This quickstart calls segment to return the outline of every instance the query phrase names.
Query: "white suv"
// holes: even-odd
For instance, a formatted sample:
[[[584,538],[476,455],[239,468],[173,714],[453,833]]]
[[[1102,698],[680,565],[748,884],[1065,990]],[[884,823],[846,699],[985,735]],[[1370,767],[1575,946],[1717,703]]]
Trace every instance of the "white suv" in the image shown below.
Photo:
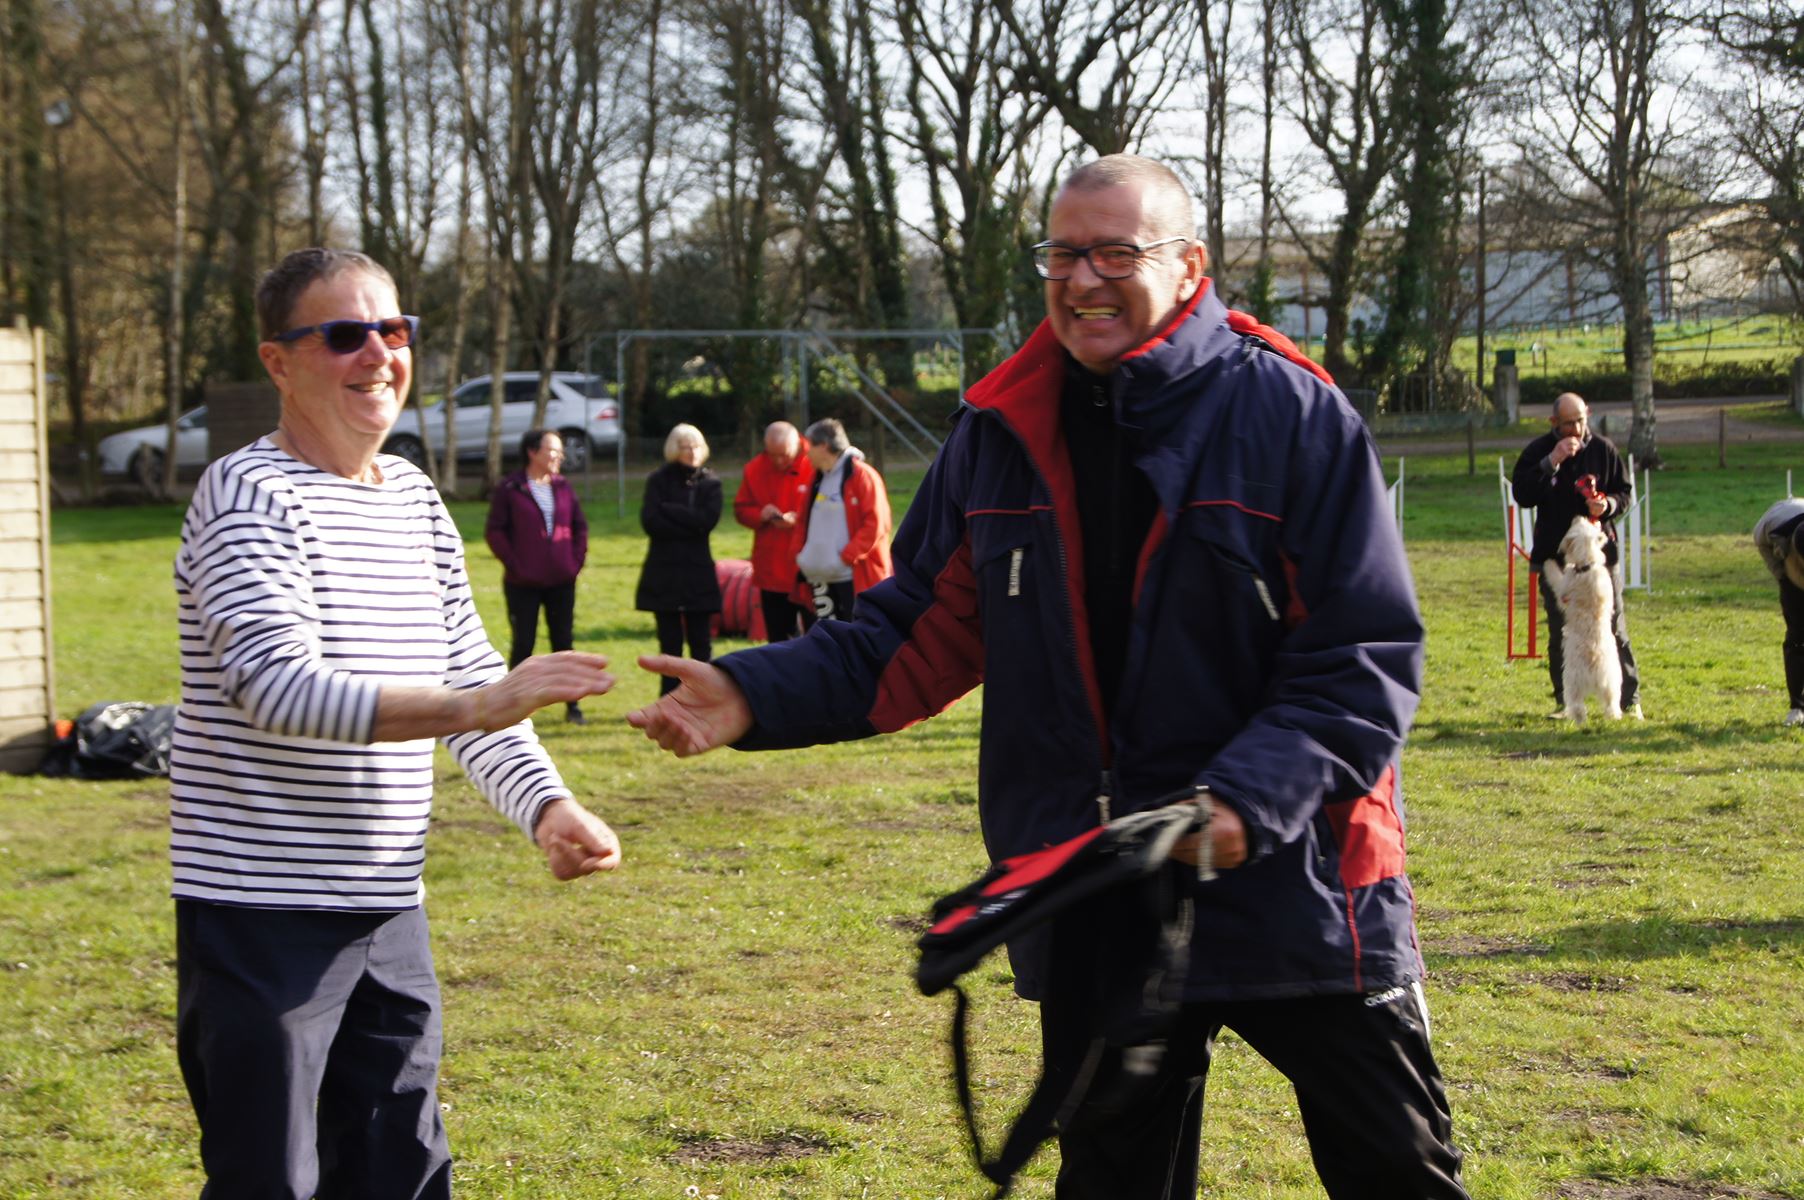
[[[571,474],[586,469],[591,451],[614,451],[620,438],[620,411],[611,387],[599,377],[575,372],[556,372],[551,375],[548,403],[542,427],[560,433],[565,445],[564,469]],[[454,391],[446,404],[424,410],[426,432],[435,454],[442,455],[445,444],[445,418],[450,413],[455,424],[459,460],[486,458],[490,411],[490,377],[486,375],[469,380]],[[505,374],[501,438],[504,455],[517,455],[520,436],[531,429],[540,373],[525,371]],[[383,448],[421,466],[424,462],[416,413],[406,410],[392,431]]]
[[[99,442],[96,447],[103,476],[128,476],[147,489],[160,489],[164,470],[164,459],[167,442],[167,424],[159,423],[110,435]],[[192,475],[208,464],[207,410],[203,404],[178,418],[176,447],[178,472]]]

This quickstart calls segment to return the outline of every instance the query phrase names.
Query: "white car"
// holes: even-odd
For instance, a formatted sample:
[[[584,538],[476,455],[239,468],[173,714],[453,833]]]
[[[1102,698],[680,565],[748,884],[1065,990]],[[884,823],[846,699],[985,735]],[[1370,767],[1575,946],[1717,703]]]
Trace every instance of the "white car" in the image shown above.
[[[620,438],[620,410],[609,385],[599,377],[576,372],[556,372],[551,375],[548,403],[542,427],[560,433],[565,447],[564,471],[572,474],[586,469],[591,451],[615,451]],[[442,455],[445,444],[445,418],[448,411],[454,419],[459,460],[486,458],[491,406],[489,375],[471,379],[454,390],[447,404],[423,409],[427,437],[436,455]],[[504,377],[501,439],[504,456],[517,456],[520,437],[531,428],[540,375],[536,371],[508,372]],[[383,448],[422,466],[424,462],[416,411],[404,411]]]
[[[103,476],[127,476],[147,488],[160,488],[163,475],[165,450],[167,446],[167,424],[161,423],[121,432],[102,439],[96,447]],[[200,406],[183,415],[177,422],[176,458],[179,473],[196,474],[209,463],[206,406]]]

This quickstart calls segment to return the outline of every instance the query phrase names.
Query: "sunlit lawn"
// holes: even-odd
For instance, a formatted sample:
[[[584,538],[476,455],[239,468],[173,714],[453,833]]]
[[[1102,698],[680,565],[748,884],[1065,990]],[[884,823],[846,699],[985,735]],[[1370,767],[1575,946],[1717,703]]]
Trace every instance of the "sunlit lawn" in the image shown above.
[[[1507,1198],[1662,1195],[1804,1196],[1804,841],[1804,733],[1784,730],[1778,604],[1746,532],[1804,458],[1804,445],[1751,447],[1733,470],[1715,470],[1714,447],[1673,447],[1656,487],[1652,594],[1631,594],[1630,627],[1643,669],[1646,722],[1583,730],[1552,722],[1544,665],[1504,659],[1502,524],[1494,475],[1466,476],[1465,455],[1409,459],[1408,541],[1430,631],[1427,692],[1405,762],[1414,879],[1440,1053],[1475,1196]],[[444,1087],[461,1195],[473,1197],[970,1197],[986,1196],[968,1166],[946,1071],[946,1005],[913,993],[910,945],[929,902],[980,868],[973,786],[979,696],[899,737],[824,750],[670,761],[612,718],[654,695],[653,680],[632,672],[583,729],[548,720],[544,737],[575,786],[622,831],[628,863],[616,877],[557,886],[525,843],[444,764],[427,878],[449,1028]],[[176,1197],[198,1193],[193,1123],[176,1073],[163,787],[25,779],[0,780],[0,1197]],[[66,716],[98,699],[175,697],[170,573],[177,509],[63,511],[55,521],[57,681]],[[1208,1196],[1318,1197],[1288,1088],[1231,1037],[1211,1083],[1203,1174]],[[581,590],[577,641],[624,663],[653,642],[649,617],[630,608],[642,543],[634,517],[613,517],[611,488],[588,506],[598,534]],[[999,962],[978,972],[977,1069],[981,1104],[994,1115],[1025,1093],[1038,1059],[1032,1007],[1009,1000]],[[490,631],[504,629],[497,567],[480,542],[481,505],[458,506]],[[1050,1197],[1053,1155],[1044,1154],[1019,1195]],[[744,554],[749,538],[734,526],[716,536],[716,555]]]

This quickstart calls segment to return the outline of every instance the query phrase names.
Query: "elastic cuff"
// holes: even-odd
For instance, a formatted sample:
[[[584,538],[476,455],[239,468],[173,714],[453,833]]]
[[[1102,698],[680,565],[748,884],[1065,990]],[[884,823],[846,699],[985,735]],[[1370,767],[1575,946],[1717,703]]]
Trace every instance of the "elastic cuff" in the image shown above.
[[[550,805],[565,799],[574,800],[574,795],[567,793],[550,795],[541,801],[534,812],[528,826],[528,834],[536,841],[538,827]]]

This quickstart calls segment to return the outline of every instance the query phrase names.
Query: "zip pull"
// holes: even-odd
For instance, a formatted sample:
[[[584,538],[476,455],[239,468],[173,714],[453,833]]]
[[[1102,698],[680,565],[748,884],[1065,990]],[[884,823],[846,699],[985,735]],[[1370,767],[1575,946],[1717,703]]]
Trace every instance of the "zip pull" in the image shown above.
[[[1100,792],[1095,798],[1099,813],[1099,824],[1106,824],[1112,819],[1111,812],[1111,794],[1110,773],[1106,768],[1101,775]]]
[[[1281,620],[1281,615],[1276,606],[1270,591],[1264,580],[1257,572],[1252,572],[1251,577],[1257,592],[1269,617],[1273,621]]]

